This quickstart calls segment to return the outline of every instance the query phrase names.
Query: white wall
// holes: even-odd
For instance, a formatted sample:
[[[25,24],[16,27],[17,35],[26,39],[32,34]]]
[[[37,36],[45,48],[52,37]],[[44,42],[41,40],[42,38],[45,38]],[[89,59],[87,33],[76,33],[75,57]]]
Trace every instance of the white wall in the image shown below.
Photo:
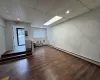
[[[100,62],[100,9],[95,10],[93,11],[80,16],[69,21],[67,21],[65,22],[50,28],[50,30],[48,30],[49,43],[54,46],[60,48],[64,50],[69,51],[74,53],[85,57],[96,61]]]
[[[5,27],[5,23],[4,19],[0,17],[0,25],[4,27]]]
[[[6,49],[9,50],[13,50],[13,34],[12,30],[13,26],[15,26],[24,27],[25,31],[28,31],[28,37],[25,38],[29,40],[34,40],[33,36],[33,32],[35,28],[36,29],[35,27],[30,27],[32,26],[28,23],[22,23],[22,22],[19,24],[17,24],[13,21],[6,21],[6,29],[5,27],[6,34],[5,32],[6,38],[6,47],[7,45]],[[44,40],[42,39],[35,39],[38,40]],[[47,38],[44,39],[47,41]]]
[[[38,42],[36,41],[40,41],[44,44],[48,44],[47,32],[47,28],[38,28],[34,27],[32,28],[31,29],[31,34],[33,35],[31,35],[33,39],[33,41]],[[45,38],[35,38],[33,37],[34,33],[36,30],[41,30],[39,31],[44,30],[45,32]],[[45,40],[45,42],[42,41]]]
[[[40,38],[42,39],[38,38],[33,38],[34,30],[38,29],[42,29],[46,30],[46,28],[43,28],[31,27],[31,25],[26,23],[27,24],[24,23],[23,25],[25,29],[25,31],[28,31],[28,36],[25,38],[28,40],[38,41],[42,41],[45,40],[44,44],[48,44],[48,40],[46,36],[46,38]],[[46,35],[47,37],[47,32]]]
[[[5,33],[6,45],[6,50],[8,51],[9,50],[13,50],[13,38],[12,35],[13,37],[12,30],[13,30],[12,27],[12,22],[10,21],[6,21]]]
[[[13,21],[8,21],[7,19],[6,24],[5,32],[7,33],[5,33],[6,37],[6,50],[13,50],[13,45],[14,47],[13,40],[13,35],[14,37],[13,29],[14,25],[16,28],[16,26],[20,27],[24,27],[26,31],[27,29],[29,33],[30,31],[30,24],[26,23],[15,24],[17,23]],[[30,33],[29,36],[30,38]]]
[[[0,20],[0,57],[6,50],[5,37],[5,24],[3,19],[1,17]]]

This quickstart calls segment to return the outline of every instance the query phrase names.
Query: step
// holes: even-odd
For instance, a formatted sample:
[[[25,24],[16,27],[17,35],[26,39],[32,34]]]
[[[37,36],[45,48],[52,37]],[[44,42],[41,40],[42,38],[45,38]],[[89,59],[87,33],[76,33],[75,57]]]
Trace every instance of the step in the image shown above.
[[[10,52],[11,53],[2,54],[1,57],[2,58],[13,56],[21,55],[22,54],[26,54],[26,51],[22,52],[18,52],[14,53]]]
[[[14,60],[19,58],[24,57],[27,55],[25,54],[19,54],[21,55],[16,55],[10,56],[3,58],[0,59],[0,62],[5,62],[11,60],[13,60],[14,58]]]

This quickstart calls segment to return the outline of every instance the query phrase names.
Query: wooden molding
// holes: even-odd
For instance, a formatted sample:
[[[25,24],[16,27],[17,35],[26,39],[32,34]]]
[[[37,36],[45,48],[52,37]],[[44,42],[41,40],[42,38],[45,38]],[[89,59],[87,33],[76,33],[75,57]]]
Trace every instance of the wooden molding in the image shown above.
[[[87,58],[83,56],[79,55],[76,54],[62,49],[49,44],[48,46],[52,47],[56,49],[65,53],[67,53],[76,57],[80,58],[89,62],[97,65],[100,66],[100,62],[98,62],[94,60]]]

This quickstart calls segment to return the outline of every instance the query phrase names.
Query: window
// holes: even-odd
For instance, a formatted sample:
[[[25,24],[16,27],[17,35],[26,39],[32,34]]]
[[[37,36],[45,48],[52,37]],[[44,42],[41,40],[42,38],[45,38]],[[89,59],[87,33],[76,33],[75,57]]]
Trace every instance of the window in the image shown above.
[[[34,38],[45,38],[46,36],[46,29],[40,29],[38,28],[34,30],[33,35]]]
[[[19,46],[25,45],[25,35],[24,28],[16,28],[17,33],[17,37],[18,45]]]

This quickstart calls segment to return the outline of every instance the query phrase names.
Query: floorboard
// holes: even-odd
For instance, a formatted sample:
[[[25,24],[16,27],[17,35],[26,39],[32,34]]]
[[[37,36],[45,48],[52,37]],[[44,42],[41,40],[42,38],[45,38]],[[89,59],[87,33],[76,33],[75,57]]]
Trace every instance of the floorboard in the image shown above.
[[[5,77],[9,77],[10,79],[11,80],[100,80],[100,67],[98,66],[81,59],[78,58],[70,55],[66,53],[62,52],[50,47],[46,46],[37,48],[36,49],[34,53],[34,56],[30,56],[24,59],[14,61],[3,64],[0,65],[0,79],[4,78]]]

